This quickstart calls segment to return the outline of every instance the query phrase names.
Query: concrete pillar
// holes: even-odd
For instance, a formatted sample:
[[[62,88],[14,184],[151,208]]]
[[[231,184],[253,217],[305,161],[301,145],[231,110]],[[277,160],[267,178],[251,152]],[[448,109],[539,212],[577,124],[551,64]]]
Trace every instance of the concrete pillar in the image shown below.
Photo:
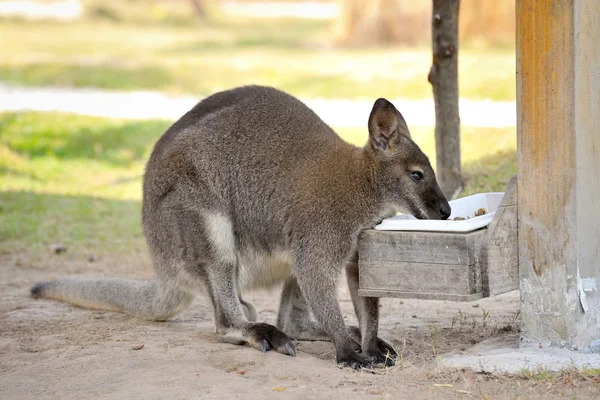
[[[600,0],[517,0],[517,62],[518,198],[520,284],[522,306],[522,343],[538,343],[562,346],[586,346],[600,335],[600,202]]]

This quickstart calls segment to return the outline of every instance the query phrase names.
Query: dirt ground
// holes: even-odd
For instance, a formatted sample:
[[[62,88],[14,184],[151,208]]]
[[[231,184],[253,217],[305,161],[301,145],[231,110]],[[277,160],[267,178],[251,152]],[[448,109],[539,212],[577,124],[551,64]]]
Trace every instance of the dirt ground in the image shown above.
[[[107,398],[132,399],[242,398],[247,399],[280,398],[392,398],[396,399],[513,398],[598,398],[600,385],[592,379],[525,379],[521,377],[502,377],[441,369],[437,361],[440,355],[465,351],[485,339],[503,336],[508,340],[518,340],[518,292],[470,303],[390,299],[382,299],[380,335],[394,343],[401,356],[397,366],[372,373],[353,371],[335,366],[333,347],[329,342],[298,342],[296,358],[271,352],[263,354],[251,348],[218,343],[213,334],[211,307],[204,298],[197,298],[191,307],[168,322],[149,322],[116,313],[85,310],[57,302],[31,299],[27,290],[35,281],[82,273],[90,276],[109,275],[149,279],[151,270],[147,256],[111,258],[106,256],[91,262],[86,257],[66,253],[33,259],[23,254],[0,254],[0,399],[50,398],[71,399]],[[274,323],[278,304],[277,291],[253,293],[245,296],[259,311],[259,320]],[[350,299],[344,284],[340,284],[340,305],[349,325],[356,323]]]

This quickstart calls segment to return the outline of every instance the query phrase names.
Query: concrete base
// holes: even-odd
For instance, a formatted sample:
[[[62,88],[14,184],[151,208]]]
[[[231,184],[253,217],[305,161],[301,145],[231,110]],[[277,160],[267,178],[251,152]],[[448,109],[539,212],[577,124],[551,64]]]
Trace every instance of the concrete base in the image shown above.
[[[462,354],[457,354],[446,356],[441,359],[441,365],[445,367],[458,368],[469,368],[477,372],[483,372],[497,374],[517,374],[526,371],[532,372],[549,371],[558,371],[575,368],[579,369],[586,368],[600,368],[600,354],[589,354],[560,348],[518,347],[519,340],[518,335],[508,335],[500,338],[495,338],[480,343]]]

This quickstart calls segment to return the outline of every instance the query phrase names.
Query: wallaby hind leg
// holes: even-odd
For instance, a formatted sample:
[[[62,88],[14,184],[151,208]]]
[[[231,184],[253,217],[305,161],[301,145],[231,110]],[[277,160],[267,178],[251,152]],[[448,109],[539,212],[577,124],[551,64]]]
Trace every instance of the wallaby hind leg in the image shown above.
[[[127,313],[145,319],[161,321],[168,319],[184,309],[191,303],[193,296],[179,289],[171,287],[157,280],[146,281],[116,278],[87,279],[83,278],[62,278],[54,281],[40,282],[31,288],[31,295],[36,298],[45,298],[68,302],[72,304],[86,308],[122,312]]]
[[[277,322],[277,327],[289,336],[297,340],[306,341],[330,341],[329,337],[323,328],[312,318],[309,307],[299,287],[295,277],[291,276],[286,281],[282,291],[280,305]]]
[[[264,323],[249,322],[246,314],[256,314],[253,307],[249,303],[243,302],[237,292],[236,271],[237,266],[233,263],[221,262],[216,262],[207,269],[209,276],[206,283],[208,295],[212,302],[215,316],[216,329],[221,341],[238,345],[246,343],[264,352],[273,349],[283,354],[296,355],[294,345],[288,337],[274,326]]]
[[[285,283],[282,291],[281,300],[277,323],[277,327],[289,336],[300,341],[332,341],[326,332],[312,316],[308,304],[299,287],[295,277],[290,277]],[[350,336],[358,345],[362,342],[360,329],[356,326],[349,326],[347,329]],[[361,350],[360,346],[356,346],[356,351]]]
[[[242,300],[239,291],[239,277],[236,241],[231,220],[227,214],[209,207],[213,204],[209,201],[201,208],[192,209],[181,205],[197,203],[198,198],[187,198],[187,193],[174,193],[156,209],[146,215],[146,231],[151,250],[155,256],[157,273],[176,282],[182,282],[195,289],[205,291],[213,304],[215,328],[222,341],[238,344],[247,343],[263,351],[273,348],[282,353],[295,355],[295,349],[288,337],[272,325],[248,322],[256,317],[256,312],[250,304]]]
[[[190,272],[199,271],[205,287],[207,295],[213,304],[215,327],[222,341],[235,344],[242,344],[247,343],[263,352],[272,349],[284,354],[295,355],[294,345],[286,335],[273,326],[265,323],[248,322],[256,316],[256,312],[250,304],[242,300],[240,292],[240,273],[238,263],[238,251],[232,223],[228,216],[224,213],[216,211],[203,211],[202,214],[188,213],[181,213],[180,218],[186,222],[179,225],[179,229],[190,234],[185,236],[193,238],[186,252],[190,253],[199,248],[203,250]],[[203,225],[202,235],[198,234],[197,225]],[[191,221],[198,221],[192,225]]]
[[[359,282],[358,271],[358,265],[353,263],[346,268],[346,273],[348,285],[357,317],[359,322],[359,329],[355,328],[349,329],[351,336],[358,339],[361,343],[362,353],[369,357],[377,363],[383,363],[390,366],[395,364],[397,353],[391,345],[377,336],[378,332],[379,308],[379,298],[375,297],[363,297],[358,295]]]

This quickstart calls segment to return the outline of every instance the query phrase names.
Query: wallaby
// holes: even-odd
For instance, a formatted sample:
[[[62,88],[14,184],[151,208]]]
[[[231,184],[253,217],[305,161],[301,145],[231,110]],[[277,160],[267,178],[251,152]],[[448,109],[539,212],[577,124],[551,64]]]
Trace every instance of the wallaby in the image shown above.
[[[67,278],[36,284],[31,290],[33,296],[60,300],[88,308],[120,311],[151,320],[166,320],[189,305],[194,295],[204,292],[212,302],[216,332],[223,342],[250,345],[264,352],[272,348],[281,353],[296,356],[292,340],[331,340],[335,346],[337,362],[357,369],[379,363],[393,364],[396,353],[391,345],[378,338],[378,299],[358,296],[357,242],[360,233],[399,211],[412,214],[421,219],[447,219],[452,211],[440,189],[428,159],[412,140],[404,118],[389,101],[381,98],[375,102],[368,120],[369,139],[364,147],[358,148],[344,141],[310,109],[296,98],[273,88],[257,86],[245,86],[213,94],[199,103],[170,127],[156,143],[146,167],[143,183],[142,221],[156,276],[151,281]],[[277,326],[256,322],[256,310],[240,296],[244,290],[270,287],[284,281]],[[360,328],[346,328],[337,300],[337,281],[345,267],[350,292]]]

